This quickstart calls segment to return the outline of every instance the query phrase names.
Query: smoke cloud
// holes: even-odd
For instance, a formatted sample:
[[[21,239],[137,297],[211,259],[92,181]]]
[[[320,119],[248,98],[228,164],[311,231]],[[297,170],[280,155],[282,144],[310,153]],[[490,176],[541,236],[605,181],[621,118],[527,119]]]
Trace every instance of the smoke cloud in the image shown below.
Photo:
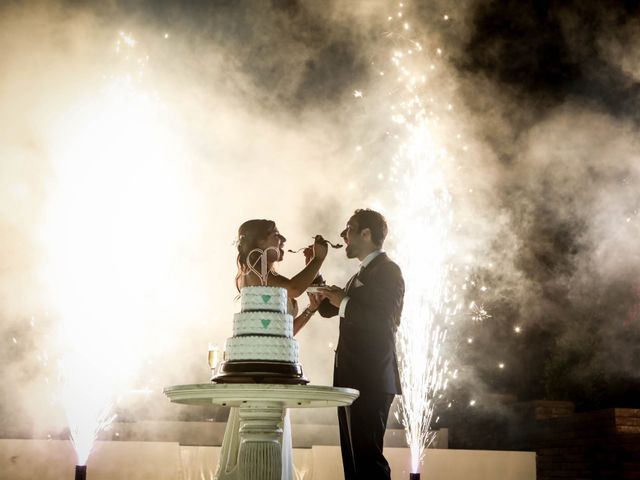
[[[3,350],[2,427],[7,435],[28,435],[62,431],[66,424],[60,405],[60,361],[81,342],[93,345],[94,356],[129,381],[125,390],[117,390],[119,406],[152,417],[173,408],[159,392],[166,385],[207,381],[209,374],[206,358],[208,342],[222,346],[231,333],[235,292],[235,238],[238,226],[249,218],[273,218],[293,249],[306,246],[317,232],[335,241],[351,211],[372,201],[367,185],[357,181],[361,166],[349,128],[354,89],[365,81],[369,67],[367,44],[370,26],[359,22],[372,17],[368,5],[353,11],[340,4],[325,10],[286,2],[197,3],[186,8],[157,3],[77,5],[46,2],[2,7],[3,48],[8,56],[1,69],[2,125],[2,271],[0,279]],[[321,319],[308,325],[299,337],[306,374],[316,383],[330,384],[338,321]],[[332,253],[322,274],[339,285],[353,270],[340,251]],[[290,276],[303,266],[303,256],[288,255],[280,270]],[[86,367],[86,390],[105,383],[104,372]],[[96,358],[84,358],[90,366]]]
[[[478,256],[484,265],[475,272],[489,287],[487,294],[478,293],[494,317],[465,333],[478,339],[466,353],[482,367],[468,372],[470,384],[483,379],[500,391],[517,394],[521,398],[570,398],[585,406],[629,403],[638,383],[632,364],[637,361],[638,313],[637,283],[639,263],[636,241],[639,226],[637,142],[637,74],[631,66],[634,47],[638,41],[637,2],[615,2],[606,6],[595,2],[476,2],[460,12],[451,59],[457,70],[461,96],[477,140],[484,147],[475,171],[483,179],[478,192],[485,212],[473,224],[479,239]],[[490,358],[486,354],[497,343],[506,349]],[[485,383],[474,388],[486,391]]]

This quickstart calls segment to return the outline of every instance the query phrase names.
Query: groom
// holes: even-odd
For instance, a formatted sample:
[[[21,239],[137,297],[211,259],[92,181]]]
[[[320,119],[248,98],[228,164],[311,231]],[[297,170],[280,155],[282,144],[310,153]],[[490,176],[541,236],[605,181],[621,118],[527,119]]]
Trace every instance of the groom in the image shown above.
[[[395,346],[395,333],[400,322],[404,293],[404,283],[400,269],[381,249],[388,231],[386,221],[380,213],[367,209],[358,209],[351,217],[341,235],[346,245],[347,258],[358,258],[361,262],[360,271],[351,278],[344,289],[334,286],[328,287],[322,292],[326,298],[318,309],[323,317],[340,316],[339,336],[334,365],[334,386],[354,388],[360,390],[360,395],[351,406],[338,408],[338,415],[343,466],[346,480],[365,480],[390,479],[390,467],[383,454],[383,443],[389,409],[395,395],[401,393]]]

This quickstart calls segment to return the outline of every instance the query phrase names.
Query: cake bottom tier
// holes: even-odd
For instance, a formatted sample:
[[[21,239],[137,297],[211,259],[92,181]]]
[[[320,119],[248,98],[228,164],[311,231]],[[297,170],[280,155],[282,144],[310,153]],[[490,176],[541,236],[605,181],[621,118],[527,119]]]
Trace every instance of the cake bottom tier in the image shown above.
[[[229,361],[220,363],[217,373],[210,379],[215,383],[263,383],[286,384],[306,384],[310,381],[304,377],[301,364],[296,363],[244,361]]]
[[[296,340],[290,337],[272,336],[240,336],[227,339],[225,347],[225,361],[244,361],[287,362],[293,364],[298,364],[298,344]]]

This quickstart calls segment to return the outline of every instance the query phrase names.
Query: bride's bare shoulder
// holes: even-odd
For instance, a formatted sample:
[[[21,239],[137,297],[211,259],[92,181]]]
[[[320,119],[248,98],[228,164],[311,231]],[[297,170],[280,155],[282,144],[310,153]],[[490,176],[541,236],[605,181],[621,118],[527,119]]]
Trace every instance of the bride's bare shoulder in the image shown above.
[[[289,280],[288,278],[281,275],[280,274],[270,273],[268,277],[268,285],[276,287],[284,288],[288,288],[289,284]]]
[[[246,273],[248,274],[242,276],[239,280],[238,285],[239,288],[250,286],[260,286],[264,285],[261,278],[253,272]],[[284,288],[288,288],[290,280],[286,277],[279,274],[269,273],[269,275],[266,284],[269,286]]]
[[[259,286],[263,284],[260,279],[254,272],[250,272],[243,275],[239,278],[238,284],[238,288],[246,287],[251,286]]]

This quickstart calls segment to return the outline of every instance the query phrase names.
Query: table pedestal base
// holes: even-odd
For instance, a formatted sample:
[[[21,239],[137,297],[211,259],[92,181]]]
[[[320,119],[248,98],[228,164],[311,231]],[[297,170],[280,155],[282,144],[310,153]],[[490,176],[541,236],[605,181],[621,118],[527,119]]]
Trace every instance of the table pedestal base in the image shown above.
[[[283,429],[286,410],[280,402],[250,403],[231,409],[223,442],[220,461],[215,480],[294,480],[291,464],[283,470],[283,460],[292,464],[292,453],[290,445],[283,445]]]
[[[239,476],[241,480],[280,480],[282,476],[282,461],[283,419],[285,412],[281,403],[247,406],[240,407],[239,415],[240,419],[239,433],[240,443],[238,456]]]
[[[215,476],[216,480],[294,480],[293,459],[290,422],[287,413],[287,408],[314,408],[348,406],[358,397],[359,391],[347,388],[309,385],[256,384],[230,384],[210,384],[178,385],[165,388],[165,393],[173,402],[196,405],[215,404],[227,407],[232,407],[225,432],[218,469]]]

